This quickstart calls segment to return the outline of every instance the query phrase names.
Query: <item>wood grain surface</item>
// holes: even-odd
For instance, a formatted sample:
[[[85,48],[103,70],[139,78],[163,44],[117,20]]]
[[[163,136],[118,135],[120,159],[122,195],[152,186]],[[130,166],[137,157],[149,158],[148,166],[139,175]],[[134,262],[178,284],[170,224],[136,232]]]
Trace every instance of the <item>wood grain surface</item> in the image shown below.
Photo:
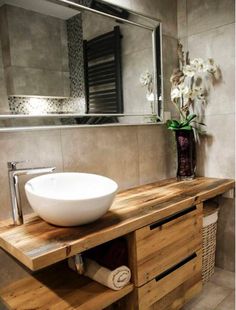
[[[4,221],[0,225],[0,247],[13,256],[31,270],[37,270],[55,263],[103,243],[134,231],[170,215],[189,207],[200,203],[205,200],[221,194],[229,190],[234,187],[234,181],[229,179],[221,179],[200,177],[190,181],[184,181],[178,182],[174,179],[165,180],[150,184],[141,186],[121,192],[117,195],[111,209],[102,218],[91,224],[78,227],[70,228],[57,227],[47,223],[34,214],[25,216],[25,224],[21,226],[15,227],[11,224],[11,220]]]
[[[133,285],[129,284],[119,291],[115,291],[108,288],[85,277],[79,275],[72,271],[65,264],[58,264],[58,265],[49,269],[41,271],[37,274],[18,281],[5,288],[0,289],[0,299],[9,309],[26,310],[32,309],[43,310],[68,310],[72,309],[87,310],[100,310],[105,308],[130,293],[133,289]]]
[[[134,243],[136,246],[136,262],[137,266],[135,272],[133,272],[134,282],[135,286],[140,286],[151,280],[186,257],[201,249],[202,245],[202,204],[199,204],[195,209],[172,220],[162,225],[152,229],[152,226],[146,226],[134,232],[135,238]]]
[[[138,294],[138,302],[140,310],[144,310],[148,309],[155,304],[159,301],[161,302],[162,299],[175,290],[180,287],[191,279],[197,277],[201,286],[201,278],[202,258],[202,254],[200,249],[196,254],[196,257],[174,271],[159,280],[155,278],[146,284],[139,288],[135,288]],[[184,290],[186,293],[187,287]],[[164,308],[165,310],[170,309],[168,308]]]

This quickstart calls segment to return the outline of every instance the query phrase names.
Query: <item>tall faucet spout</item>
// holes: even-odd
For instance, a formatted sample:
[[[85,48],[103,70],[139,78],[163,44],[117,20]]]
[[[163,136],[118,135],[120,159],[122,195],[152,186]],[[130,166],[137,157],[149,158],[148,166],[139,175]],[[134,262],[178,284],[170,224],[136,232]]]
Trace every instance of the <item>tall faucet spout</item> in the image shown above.
[[[27,168],[17,169],[17,164],[21,162],[8,162],[8,173],[11,201],[12,213],[14,225],[22,225],[24,222],[20,196],[19,187],[19,176],[23,175],[27,175],[40,174],[49,173],[53,172],[56,168],[57,167],[45,167],[31,168]]]

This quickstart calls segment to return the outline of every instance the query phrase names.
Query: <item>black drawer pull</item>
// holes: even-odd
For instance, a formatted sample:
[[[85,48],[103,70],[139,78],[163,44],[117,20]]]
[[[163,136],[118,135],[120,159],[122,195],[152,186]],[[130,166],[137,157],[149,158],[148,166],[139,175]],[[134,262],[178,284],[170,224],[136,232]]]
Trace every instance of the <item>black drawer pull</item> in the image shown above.
[[[165,218],[154,223],[149,226],[150,228],[150,230],[152,230],[163,225],[164,224],[165,224],[171,221],[180,217],[193,211],[196,210],[196,206],[191,206],[193,207],[190,207],[184,210],[180,211]]]
[[[163,278],[170,274],[171,273],[184,265],[198,256],[196,255],[198,254],[194,253],[193,254],[189,256],[183,260],[172,267],[168,269],[156,277],[155,278],[156,281],[158,281]]]

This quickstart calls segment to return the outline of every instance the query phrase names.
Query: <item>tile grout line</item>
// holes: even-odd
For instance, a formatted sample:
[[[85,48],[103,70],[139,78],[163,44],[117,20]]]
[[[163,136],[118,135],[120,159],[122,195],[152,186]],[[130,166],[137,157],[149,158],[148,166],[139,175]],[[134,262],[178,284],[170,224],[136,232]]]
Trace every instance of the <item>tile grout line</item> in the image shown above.
[[[182,39],[186,38],[188,40],[188,38],[196,36],[202,34],[213,31],[216,29],[217,29],[227,26],[235,24],[235,22],[232,22],[224,24],[214,27],[212,27],[208,29],[198,32],[190,34],[188,32],[187,35],[180,38],[178,39]],[[187,45],[188,43],[188,42],[187,40]]]
[[[62,142],[62,129],[59,129],[60,133],[60,144],[61,154],[62,164],[62,168],[63,172],[65,172],[64,169],[64,156]]]
[[[211,310],[217,310],[217,309],[225,300],[229,298],[229,297],[234,291],[234,289],[229,289],[231,290],[227,296],[225,296],[225,298],[213,309]],[[221,287],[226,288],[225,286],[221,286]],[[230,309],[224,309],[227,310],[232,310]]]
[[[138,155],[137,153],[138,157],[137,155],[138,159],[138,179],[139,185],[141,184],[140,175],[141,175],[140,170],[140,150],[139,145],[140,147],[139,138],[139,132],[138,134],[139,129],[137,125],[136,132],[136,138],[138,150]]]

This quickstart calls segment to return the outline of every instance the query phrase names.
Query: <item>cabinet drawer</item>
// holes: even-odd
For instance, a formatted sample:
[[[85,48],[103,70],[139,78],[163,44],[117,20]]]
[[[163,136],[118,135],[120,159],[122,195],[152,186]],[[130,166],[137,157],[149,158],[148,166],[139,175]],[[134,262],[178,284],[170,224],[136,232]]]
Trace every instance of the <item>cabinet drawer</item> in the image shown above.
[[[139,304],[139,310],[154,309],[179,309],[186,302],[199,293],[202,287],[201,276],[202,258],[201,254],[201,250],[199,250],[184,259],[174,266],[164,272],[145,285],[137,289],[136,287]]]
[[[201,248],[202,244],[202,238],[201,234],[202,226],[202,205],[198,205],[184,210],[136,231],[134,237],[136,246],[135,250],[136,262],[136,267],[134,271],[134,281],[136,286],[140,286],[146,283],[169,268],[176,264],[184,258]]]

